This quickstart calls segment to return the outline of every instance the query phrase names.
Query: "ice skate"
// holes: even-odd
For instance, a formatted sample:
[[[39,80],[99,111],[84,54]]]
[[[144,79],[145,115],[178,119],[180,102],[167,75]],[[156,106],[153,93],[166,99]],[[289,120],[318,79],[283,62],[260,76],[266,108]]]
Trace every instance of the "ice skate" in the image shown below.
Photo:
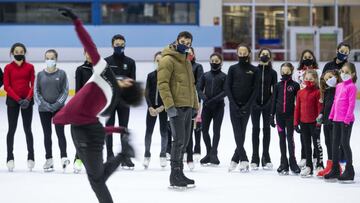
[[[249,172],[249,162],[247,161],[241,161],[239,165],[239,168],[240,172],[246,173]]]
[[[200,160],[200,164],[205,166],[210,164],[210,155],[208,154]]]
[[[7,165],[6,163],[9,172],[13,172],[15,166],[14,161],[15,160],[11,160],[7,161]]]
[[[304,168],[306,165],[306,159],[301,159],[299,163],[298,162],[298,166],[301,168]]]
[[[46,158],[45,164],[43,166],[44,172],[50,172],[54,171],[54,168],[53,159],[51,158],[47,159]]]
[[[183,191],[187,189],[187,185],[185,180],[182,175],[182,173],[180,167],[176,167],[174,170],[174,167],[171,171],[170,178],[170,186],[167,188],[174,190]]]
[[[296,161],[295,157],[291,158],[289,158],[290,168],[292,173],[296,175],[300,174],[301,170],[297,164]]]
[[[256,163],[251,163],[250,166],[251,170],[257,171],[259,168],[258,164]]]
[[[30,172],[32,171],[35,165],[35,164],[34,160],[28,160],[27,163],[28,168]]]
[[[313,172],[310,167],[307,166],[302,169],[300,174],[302,178],[308,178],[312,177],[313,173]]]
[[[238,164],[237,162],[231,161],[230,165],[228,169],[228,172],[231,172],[236,169],[236,168]]]
[[[167,166],[167,158],[165,157],[160,157],[160,165],[163,169],[164,168]]]
[[[287,165],[283,164],[281,164],[278,168],[277,170],[278,174],[282,176],[289,175],[289,167]]]
[[[61,163],[63,170],[64,171],[65,171],[67,167],[70,163],[70,161],[67,157],[63,157],[62,159],[61,157]]]
[[[143,163],[144,169],[148,169],[150,161],[150,157],[144,157],[144,159]]]
[[[187,162],[188,168],[191,170],[189,171],[193,171],[195,167],[195,166],[194,162]]]
[[[193,156],[194,162],[198,163],[199,162],[201,158],[201,154],[199,153],[194,153]]]
[[[263,166],[263,169],[266,170],[272,170],[273,168],[273,164],[270,162],[269,162],[264,165],[266,166]]]
[[[338,179],[339,181],[339,183],[347,184],[351,184],[354,183],[354,178],[355,174],[354,169],[352,165],[346,165],[345,171],[343,173]]]
[[[128,157],[126,158],[125,159],[121,164],[121,167],[126,170],[134,170],[134,166],[135,166],[133,162],[132,163],[131,158]]]
[[[170,161],[171,157],[171,154],[170,153],[166,153],[166,160],[169,161]]]
[[[74,170],[74,174],[75,173],[77,174],[81,172],[83,164],[81,160],[80,159],[76,159],[73,166]]]

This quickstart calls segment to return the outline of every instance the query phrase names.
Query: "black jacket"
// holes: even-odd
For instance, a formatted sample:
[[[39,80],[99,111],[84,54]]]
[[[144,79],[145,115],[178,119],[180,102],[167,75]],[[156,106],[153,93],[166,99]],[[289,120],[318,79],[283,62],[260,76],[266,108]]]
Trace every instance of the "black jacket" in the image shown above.
[[[196,87],[199,82],[201,77],[204,73],[203,66],[200,64],[193,61],[192,64],[192,70],[194,75],[195,81],[195,85]],[[199,93],[198,94],[198,99],[200,103],[200,98],[201,100]]]
[[[160,96],[159,91],[157,87],[157,71],[155,70],[147,75],[146,85],[145,92],[145,98],[148,106],[151,107],[156,107],[156,108],[164,104]]]
[[[271,105],[273,92],[274,87],[277,82],[277,74],[275,70],[274,70],[270,67],[266,65],[262,65],[258,65],[260,77],[260,81],[257,99],[255,104],[262,107],[263,106],[267,106]]]
[[[109,66],[117,77],[128,77],[133,79],[136,80],[136,68],[135,61],[132,59],[124,55],[123,56],[119,56],[115,54],[114,54],[106,58],[105,58],[105,59]]]
[[[204,105],[207,106],[215,106],[218,104],[224,104],[224,97],[226,96],[225,91],[226,74],[220,71],[210,71],[203,74],[200,79],[197,85],[197,89],[199,97],[204,101]]]
[[[3,73],[1,67],[0,69],[0,89],[2,87],[3,83]]]
[[[226,83],[226,95],[228,96],[229,100],[232,105],[236,105],[237,108],[241,108],[244,110],[249,111],[255,100],[257,96],[259,87],[259,81],[260,77],[259,73],[258,68],[249,63],[243,64],[238,63],[231,66],[228,71]]]
[[[93,73],[93,69],[92,64],[86,61],[85,62],[85,63],[77,68],[76,70],[75,77],[75,92],[78,92],[86,83],[91,77]]]
[[[323,104],[322,115],[323,113],[323,121],[326,125],[327,124],[329,120],[328,120],[331,110],[334,100],[336,88],[334,87],[329,87],[331,88],[327,88],[324,93]]]
[[[336,59],[338,58],[334,58],[334,60],[327,63],[325,65],[323,69],[322,74],[329,70],[340,70],[342,67],[347,61],[344,61],[338,64],[336,63]]]
[[[300,85],[296,82],[291,79],[287,80],[282,80],[275,85],[273,97],[271,114],[273,115],[277,114],[278,116],[282,115],[289,116],[294,116],[294,111],[297,92],[300,90]]]

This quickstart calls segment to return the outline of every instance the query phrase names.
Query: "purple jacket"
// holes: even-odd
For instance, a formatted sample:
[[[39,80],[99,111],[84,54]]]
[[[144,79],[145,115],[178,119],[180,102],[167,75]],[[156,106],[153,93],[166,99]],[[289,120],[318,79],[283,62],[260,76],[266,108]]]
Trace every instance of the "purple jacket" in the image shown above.
[[[354,113],[355,106],[357,93],[357,89],[356,86],[351,79],[340,83],[336,86],[336,89],[334,101],[329,117],[329,119],[335,121],[340,122],[344,122],[345,124],[349,124],[355,120]]]

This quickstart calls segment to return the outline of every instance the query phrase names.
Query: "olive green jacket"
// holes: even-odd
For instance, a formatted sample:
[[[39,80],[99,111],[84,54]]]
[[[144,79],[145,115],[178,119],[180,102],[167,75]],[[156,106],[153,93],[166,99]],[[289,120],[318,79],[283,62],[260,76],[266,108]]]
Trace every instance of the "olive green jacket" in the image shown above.
[[[189,60],[186,59],[186,55],[180,53],[176,51],[174,45],[169,45],[163,50],[162,55],[162,59],[160,60],[157,72],[157,83],[160,94],[166,110],[172,107],[189,107],[197,109],[199,108],[198,98],[195,86],[195,81],[192,70],[192,66]]]

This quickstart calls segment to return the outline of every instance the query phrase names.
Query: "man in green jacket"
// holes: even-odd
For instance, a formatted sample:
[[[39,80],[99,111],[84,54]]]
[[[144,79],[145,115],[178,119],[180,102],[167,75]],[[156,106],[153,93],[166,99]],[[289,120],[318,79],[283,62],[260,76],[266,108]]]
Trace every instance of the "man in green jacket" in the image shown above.
[[[164,103],[165,109],[170,119],[170,124],[173,138],[171,156],[171,163],[170,186],[176,188],[195,187],[195,181],[187,178],[183,173],[183,156],[191,135],[191,120],[195,115],[199,106],[195,85],[195,80],[193,75],[191,62],[187,60],[187,53],[192,43],[193,38],[190,32],[180,32],[176,41],[165,48],[162,53],[162,58],[159,64],[157,77],[159,78],[157,82],[161,98]]]

